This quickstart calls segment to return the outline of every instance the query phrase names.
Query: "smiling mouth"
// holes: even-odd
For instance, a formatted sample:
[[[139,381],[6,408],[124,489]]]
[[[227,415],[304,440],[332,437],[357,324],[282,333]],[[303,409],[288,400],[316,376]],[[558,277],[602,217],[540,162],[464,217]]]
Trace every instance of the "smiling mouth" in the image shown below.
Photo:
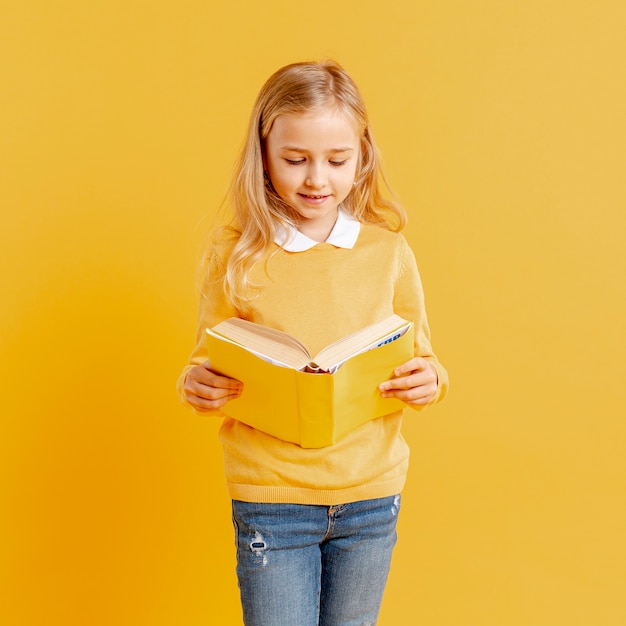
[[[314,199],[320,199],[328,197],[327,195],[321,195],[303,194],[298,194],[305,198]]]

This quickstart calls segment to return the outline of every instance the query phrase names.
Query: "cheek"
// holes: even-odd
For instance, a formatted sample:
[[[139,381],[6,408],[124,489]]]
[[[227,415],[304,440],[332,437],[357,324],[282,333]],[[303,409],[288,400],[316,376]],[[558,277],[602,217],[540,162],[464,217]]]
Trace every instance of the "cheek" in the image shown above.
[[[342,173],[341,180],[341,187],[348,192],[352,189],[356,176],[356,169],[357,168],[353,167],[348,170]]]
[[[343,169],[341,173],[343,178],[351,184],[355,180],[358,167],[358,161],[353,161],[346,165],[345,169]]]
[[[290,192],[296,184],[294,178],[293,173],[275,169],[270,171],[270,179],[275,190],[278,194],[282,196],[285,194]]]

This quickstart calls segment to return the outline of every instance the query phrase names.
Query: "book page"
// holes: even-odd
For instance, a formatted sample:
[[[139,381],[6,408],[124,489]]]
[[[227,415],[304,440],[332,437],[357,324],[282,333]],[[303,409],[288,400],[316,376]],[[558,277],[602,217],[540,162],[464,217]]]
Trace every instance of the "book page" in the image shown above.
[[[230,318],[206,330],[211,334],[237,344],[267,361],[286,367],[297,369],[303,369],[311,358],[307,348],[296,338],[284,332],[245,320],[237,318]]]
[[[411,328],[412,324],[408,321],[405,325],[393,331],[384,337],[380,338],[368,345],[344,358],[340,361],[333,364],[325,371],[332,374],[334,373],[348,360],[359,354],[372,350],[387,344],[400,338]]]
[[[274,358],[254,350],[249,347],[232,340],[225,336],[214,332],[212,329],[206,329],[207,334],[220,340],[239,347],[259,358],[267,362],[281,367],[293,369],[299,369],[298,367],[294,367],[294,365],[280,361],[278,358]]]
[[[387,318],[347,336],[322,349],[312,360],[321,370],[332,373],[336,371],[345,361],[354,356],[377,347],[402,336],[412,324],[395,314]]]
[[[333,373],[346,361],[354,356],[394,340],[403,335],[412,324],[395,314],[387,318],[348,335],[324,348],[312,359],[305,345],[293,336],[281,331],[239,318],[230,318],[206,330],[210,335],[240,346],[263,360],[276,365],[310,373]]]

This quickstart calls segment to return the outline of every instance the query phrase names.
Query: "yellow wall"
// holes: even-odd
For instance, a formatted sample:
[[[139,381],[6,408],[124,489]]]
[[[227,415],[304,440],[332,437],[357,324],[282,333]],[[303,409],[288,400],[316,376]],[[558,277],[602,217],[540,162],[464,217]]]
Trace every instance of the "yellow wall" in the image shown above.
[[[330,55],[341,61],[362,85],[392,184],[411,213],[408,234],[423,272],[435,345],[451,374],[452,392],[444,405],[407,420],[405,431],[414,451],[400,528],[401,536],[380,621],[381,626],[623,626],[626,622],[625,476],[626,154],[625,4],[619,0],[471,0],[376,2],[234,2],[94,0],[4,2],[0,22],[0,323],[1,372],[0,473],[0,622],[9,626],[240,624],[231,530],[215,422],[194,417],[178,403],[173,387],[195,333],[195,268],[204,232],[222,196],[254,96],[267,75],[285,62]]]

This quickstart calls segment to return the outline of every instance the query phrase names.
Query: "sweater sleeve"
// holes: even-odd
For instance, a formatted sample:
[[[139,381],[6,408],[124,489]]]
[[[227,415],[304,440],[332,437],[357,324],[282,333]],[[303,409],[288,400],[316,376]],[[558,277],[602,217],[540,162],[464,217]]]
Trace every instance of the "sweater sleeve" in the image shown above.
[[[208,355],[205,340],[205,330],[230,317],[237,316],[237,312],[225,295],[223,281],[225,270],[225,260],[229,251],[226,243],[218,244],[213,247],[210,253],[203,272],[203,277],[199,297],[198,322],[196,337],[196,344],[191,354],[188,362],[181,373],[177,382],[177,391],[184,405],[190,406],[186,401],[184,391],[184,385],[188,373],[193,367],[207,361]]]
[[[438,390],[432,401],[427,406],[409,405],[413,408],[419,410],[443,400],[448,390],[448,373],[439,361],[432,348],[431,344],[430,331],[425,308],[424,290],[414,254],[404,238],[401,252],[400,267],[394,288],[394,312],[406,319],[414,321],[415,331],[415,339],[414,354],[428,360],[436,370],[438,378]]]

